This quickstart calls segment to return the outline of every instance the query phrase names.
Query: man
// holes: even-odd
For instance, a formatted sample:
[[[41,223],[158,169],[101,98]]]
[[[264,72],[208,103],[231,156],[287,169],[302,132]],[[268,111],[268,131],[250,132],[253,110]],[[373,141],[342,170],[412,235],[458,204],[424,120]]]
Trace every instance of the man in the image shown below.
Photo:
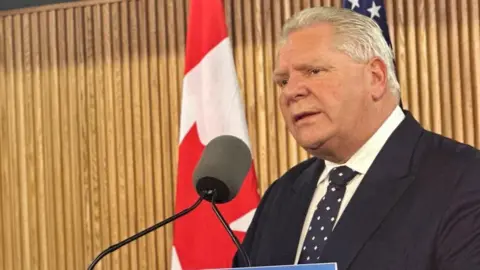
[[[287,127],[298,143],[314,156],[292,168],[271,185],[262,198],[243,243],[253,265],[282,265],[327,262],[337,262],[339,270],[348,269],[376,270],[480,269],[480,155],[476,149],[424,130],[409,112],[399,109],[400,89],[394,71],[393,56],[378,26],[369,18],[345,9],[318,7],[305,10],[292,17],[284,26],[274,76],[275,82],[280,86],[279,103]],[[232,266],[245,266],[242,256],[237,252]]]

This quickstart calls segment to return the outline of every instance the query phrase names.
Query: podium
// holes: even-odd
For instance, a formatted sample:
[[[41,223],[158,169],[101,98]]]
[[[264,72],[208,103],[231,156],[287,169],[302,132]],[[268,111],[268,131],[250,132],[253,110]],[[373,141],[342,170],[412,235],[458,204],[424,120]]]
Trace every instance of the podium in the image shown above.
[[[337,264],[335,263],[321,263],[317,264],[312,264],[290,265],[269,266],[249,267],[233,268],[211,269],[207,269],[210,270],[337,270]]]

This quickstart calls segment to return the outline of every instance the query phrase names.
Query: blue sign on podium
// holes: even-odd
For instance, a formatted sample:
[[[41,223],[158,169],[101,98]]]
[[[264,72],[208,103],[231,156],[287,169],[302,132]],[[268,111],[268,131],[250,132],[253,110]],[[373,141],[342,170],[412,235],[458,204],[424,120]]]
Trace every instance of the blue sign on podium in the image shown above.
[[[291,265],[269,266],[253,267],[231,268],[229,269],[232,270],[337,270],[337,264],[335,263],[320,263],[318,264],[311,264]],[[213,270],[215,269],[210,269]],[[219,270],[221,269],[216,269]]]

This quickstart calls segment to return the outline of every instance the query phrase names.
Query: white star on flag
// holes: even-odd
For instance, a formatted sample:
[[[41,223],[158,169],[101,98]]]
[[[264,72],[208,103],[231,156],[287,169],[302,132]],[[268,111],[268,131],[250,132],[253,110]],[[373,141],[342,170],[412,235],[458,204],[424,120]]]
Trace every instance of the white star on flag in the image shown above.
[[[372,1],[372,7],[366,10],[369,11],[371,15],[370,14],[370,18],[374,18],[376,16],[380,18],[379,9],[380,11],[381,5],[377,6],[376,5],[374,1]]]
[[[357,7],[359,8],[360,7],[359,0],[348,0],[351,4],[351,10],[354,10],[356,6]]]

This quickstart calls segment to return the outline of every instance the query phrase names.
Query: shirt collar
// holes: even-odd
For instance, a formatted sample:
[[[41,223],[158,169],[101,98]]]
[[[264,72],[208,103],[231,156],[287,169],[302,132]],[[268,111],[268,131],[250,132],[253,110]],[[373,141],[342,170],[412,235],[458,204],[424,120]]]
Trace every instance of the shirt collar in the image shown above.
[[[381,126],[353,156],[344,164],[339,164],[335,163],[325,160],[325,167],[324,172],[327,173],[322,175],[326,176],[330,170],[336,167],[340,166],[345,165],[361,174],[365,174],[388,139],[393,132],[403,120],[405,116],[403,112],[398,105],[386,120]]]

